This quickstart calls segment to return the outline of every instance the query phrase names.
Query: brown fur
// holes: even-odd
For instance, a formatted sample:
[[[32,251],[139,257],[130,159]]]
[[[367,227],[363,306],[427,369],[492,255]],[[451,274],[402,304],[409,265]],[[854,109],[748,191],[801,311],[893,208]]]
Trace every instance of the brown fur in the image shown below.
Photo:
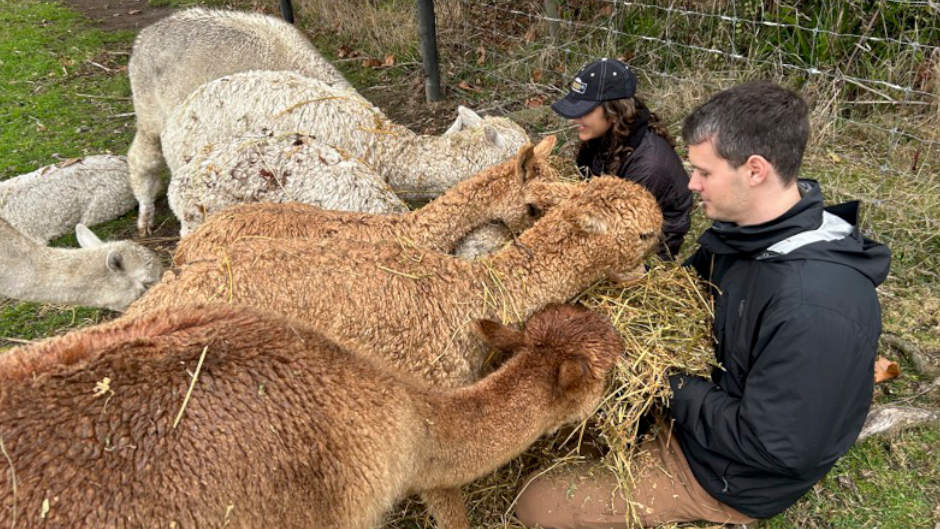
[[[228,208],[213,215],[192,233],[181,240],[174,256],[174,264],[179,265],[207,257],[214,257],[233,242],[248,238],[294,238],[314,240],[324,240],[335,236],[365,241],[396,240],[407,241],[421,247],[448,253],[452,252],[459,241],[472,230],[492,220],[501,219],[513,233],[531,226],[535,219],[525,200],[525,192],[532,181],[557,181],[558,175],[546,159],[556,142],[555,136],[548,136],[534,148],[530,143],[523,147],[515,158],[491,167],[456,185],[443,195],[416,211],[394,215],[371,214],[326,210],[305,204],[293,203],[282,204],[262,203],[244,204]]]
[[[641,186],[614,177],[598,177],[584,184],[579,195],[556,206],[520,236],[519,243],[472,262],[401,243],[365,242],[334,238],[322,244],[299,240],[244,240],[233,243],[222,257],[190,263],[168,274],[128,309],[130,315],[187,301],[241,303],[266,308],[309,323],[344,346],[363,351],[427,381],[455,386],[474,381],[480,372],[484,351],[471,336],[469,324],[475,317],[521,321],[549,302],[564,302],[597,281],[633,271],[658,241],[662,217],[654,198]]]
[[[379,526],[384,513],[408,493],[459,486],[489,472],[527,448],[540,435],[590,414],[601,396],[606,375],[623,348],[618,334],[602,316],[570,306],[553,306],[532,317],[523,333],[492,323],[481,324],[482,334],[518,353],[499,370],[474,385],[454,390],[429,390],[400,379],[301,325],[245,307],[200,306],[164,309],[136,319],[125,319],[16,349],[0,357],[0,434],[5,454],[0,481],[0,526],[33,527],[157,527],[300,528],[365,529]],[[203,350],[206,356],[178,427],[172,426]]]

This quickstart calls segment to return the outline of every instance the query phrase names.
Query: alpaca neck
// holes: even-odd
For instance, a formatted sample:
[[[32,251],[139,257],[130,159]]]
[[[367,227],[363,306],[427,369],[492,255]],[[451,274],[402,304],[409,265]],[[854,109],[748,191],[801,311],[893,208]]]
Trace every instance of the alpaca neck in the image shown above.
[[[411,213],[416,230],[415,234],[430,243],[428,247],[438,251],[450,253],[454,250],[456,243],[474,229],[494,219],[494,211],[499,208],[495,205],[500,199],[498,195],[506,187],[499,185],[508,171],[513,171],[514,160],[510,160],[468,179],[461,181],[442,195],[419,209]]]
[[[428,394],[428,436],[423,465],[416,469],[419,483],[418,490],[455,487],[471,481],[492,471],[527,449],[534,441],[557,425],[558,419],[552,414],[553,371],[548,363],[531,352],[523,352],[507,361],[500,369],[477,383],[451,391]]]
[[[45,247],[20,236],[8,242],[1,252],[0,264],[5,270],[4,274],[0,274],[0,295],[16,299],[41,300],[48,303],[71,303],[82,293],[95,288],[94,274],[89,273],[89,263],[93,261],[89,254],[98,254],[103,256],[99,249],[61,249]]]
[[[564,303],[604,277],[617,261],[615,248],[605,248],[576,231],[571,225],[558,219],[552,221],[550,214],[524,233],[515,241],[489,257],[484,257],[473,263],[477,277],[488,278],[487,286],[497,299],[492,305],[509,308],[506,314],[489,314],[488,317],[499,317],[513,321],[523,321],[547,303]]]
[[[424,203],[442,195],[470,172],[469,163],[461,163],[461,154],[454,146],[450,137],[417,135],[397,125],[392,128],[395,132],[377,138],[376,152],[372,164],[385,179],[394,191],[404,200],[411,203]],[[399,132],[399,128],[408,132]]]

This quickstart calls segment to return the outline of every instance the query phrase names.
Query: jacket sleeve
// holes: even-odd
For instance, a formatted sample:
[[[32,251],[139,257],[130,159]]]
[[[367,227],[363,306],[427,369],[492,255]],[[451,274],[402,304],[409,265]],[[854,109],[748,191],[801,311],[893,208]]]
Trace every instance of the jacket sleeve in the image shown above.
[[[679,427],[705,449],[747,466],[787,475],[800,475],[840,456],[833,447],[850,445],[858,432],[871,401],[873,345],[859,343],[860,332],[852,322],[830,309],[803,306],[783,314],[768,314],[760,331],[741,398],[736,398],[708,379],[686,375],[675,375],[669,380],[674,393],[670,410]]]

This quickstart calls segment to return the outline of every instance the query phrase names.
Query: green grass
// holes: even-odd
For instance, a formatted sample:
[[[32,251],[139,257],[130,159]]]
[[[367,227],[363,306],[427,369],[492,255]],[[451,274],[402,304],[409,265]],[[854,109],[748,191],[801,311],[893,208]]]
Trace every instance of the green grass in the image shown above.
[[[89,29],[75,12],[50,2],[0,0],[0,18],[4,28],[4,38],[0,40],[0,76],[3,88],[0,92],[0,120],[5,124],[0,130],[0,180],[55,162],[54,154],[64,158],[107,152],[123,153],[133,133],[132,107],[127,76],[120,68],[125,64],[133,36],[130,32],[106,33]]]
[[[0,178],[8,178],[55,162],[54,154],[65,157],[105,152],[124,153],[134,130],[132,117],[113,117],[132,111],[126,74],[122,69],[134,35],[127,32],[112,34],[96,31],[72,11],[52,2],[0,0],[0,25],[5,31],[0,43],[0,157]],[[856,160],[868,155],[850,145],[834,146],[843,162],[828,162],[823,148],[807,161],[807,173],[828,187],[830,200],[863,196],[866,227],[895,251],[892,277],[882,290],[886,328],[927,344],[938,345],[938,281],[936,277],[940,248],[934,224],[940,215],[935,173],[913,175],[893,170],[882,172]],[[940,426],[918,428],[892,437],[877,437],[856,445],[818,486],[784,514],[755,525],[761,529],[832,528],[933,529],[940,518]],[[0,348],[90,325],[115,316],[109,311],[6,301],[0,302]],[[352,60],[338,64],[344,73],[369,98],[369,85],[401,84],[401,91],[416,89],[408,84],[421,67],[413,64],[389,69],[369,69]],[[376,56],[384,49],[380,36],[363,29],[350,39],[326,26],[306,27],[325,54],[333,60],[341,43]],[[703,95],[670,92],[668,87],[644,86],[654,109],[667,113],[669,122],[676,125],[687,102]],[[878,387],[878,403],[913,397],[921,381],[905,362],[901,378]],[[565,126],[544,108],[517,110],[512,117],[539,134]],[[453,73],[449,73],[445,55],[444,82],[454,78],[473,80],[495,66],[488,62],[482,66],[453,64]],[[133,232],[135,213],[95,228],[104,237],[126,237]],[[417,46],[409,49],[399,42],[386,48],[401,62],[418,62]],[[523,100],[526,93],[485,92],[473,96],[481,102],[510,96]],[[938,407],[935,396],[914,398],[913,405]],[[698,214],[692,233],[697,233],[707,224]],[[55,241],[55,245],[74,246],[74,236]],[[89,60],[105,66],[110,72],[91,64]]]

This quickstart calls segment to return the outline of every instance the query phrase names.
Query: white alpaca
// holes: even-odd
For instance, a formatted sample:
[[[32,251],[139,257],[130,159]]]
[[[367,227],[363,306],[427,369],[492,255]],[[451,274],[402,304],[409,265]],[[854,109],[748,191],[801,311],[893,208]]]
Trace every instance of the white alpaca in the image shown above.
[[[403,126],[393,123],[379,110],[356,92],[337,88],[292,72],[253,71],[234,74],[206,83],[194,91],[172,113],[167,120],[161,138],[164,156],[172,173],[202,153],[214,151],[233,139],[276,136],[291,133],[308,134],[351,157],[358,158],[378,173],[405,200],[426,200],[438,196],[453,185],[485,168],[511,158],[528,140],[527,132],[509,119],[496,117],[483,118],[462,106],[451,129],[441,136],[418,135]]]
[[[128,67],[136,118],[137,131],[128,153],[131,184],[140,206],[138,225],[141,230],[148,230],[152,221],[154,201],[160,190],[158,174],[163,165],[159,139],[166,117],[192,90],[206,82],[232,73],[254,69],[287,70],[320,80],[334,86],[352,88],[339,72],[321,56],[299,30],[280,19],[255,13],[191,8],[171,15],[141,30],[135,41]]]
[[[82,224],[75,225],[75,232],[81,249],[52,248],[42,245],[20,233],[7,222],[0,218],[0,296],[36,302],[102,307],[121,312],[151,285],[159,280],[162,273],[162,264],[153,252],[131,241],[103,242]]]
[[[94,155],[72,162],[46,166],[29,173],[11,178],[0,183],[0,216],[24,235],[44,244],[50,240],[71,232],[75,224],[95,225],[118,217],[132,209],[135,201],[128,182],[128,168],[124,156]]]
[[[167,192],[169,205],[181,223],[180,235],[184,237],[206,220],[207,216],[235,204],[255,202],[297,202],[325,209],[371,213],[405,213],[409,209],[377,174],[356,159],[346,159],[335,149],[303,134],[289,134],[274,138],[238,139],[219,146],[210,152],[201,154],[175,171]]]

